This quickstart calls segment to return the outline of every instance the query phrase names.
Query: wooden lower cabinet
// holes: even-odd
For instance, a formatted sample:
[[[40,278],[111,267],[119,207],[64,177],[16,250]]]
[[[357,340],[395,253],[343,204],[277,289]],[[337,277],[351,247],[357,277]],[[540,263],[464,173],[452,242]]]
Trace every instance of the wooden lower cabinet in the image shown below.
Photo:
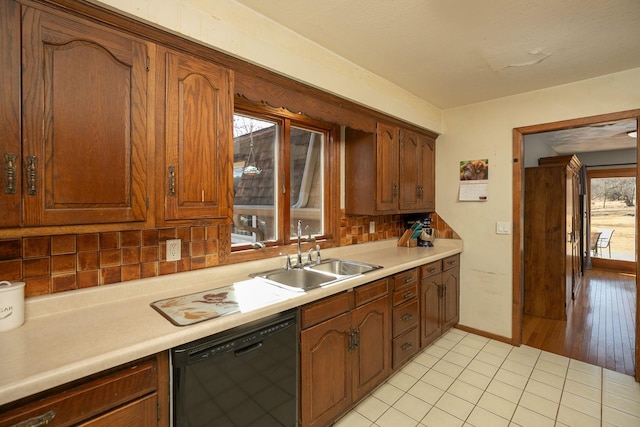
[[[420,304],[421,316],[420,314],[421,327],[420,344],[423,349],[433,342],[445,332],[458,323],[459,317],[459,254],[421,266]]]
[[[355,402],[387,378],[390,373],[390,322],[388,288],[387,280],[384,279],[308,305],[302,308],[301,355],[301,426],[309,427],[329,425]]]
[[[123,426],[151,426],[158,425],[157,413],[158,401],[157,393],[153,393],[102,415],[89,421],[79,424],[79,426],[86,427],[100,427]]]
[[[459,322],[459,278],[460,274],[459,259],[459,254],[442,260],[443,265],[442,284],[444,294],[443,299],[442,328],[443,333],[450,329]]]
[[[0,407],[0,426],[5,427],[18,425],[31,426],[39,425],[56,426],[66,426],[75,425],[96,427],[101,426],[119,427],[132,426],[169,426],[168,353],[161,353],[155,356],[121,366],[73,383]]]

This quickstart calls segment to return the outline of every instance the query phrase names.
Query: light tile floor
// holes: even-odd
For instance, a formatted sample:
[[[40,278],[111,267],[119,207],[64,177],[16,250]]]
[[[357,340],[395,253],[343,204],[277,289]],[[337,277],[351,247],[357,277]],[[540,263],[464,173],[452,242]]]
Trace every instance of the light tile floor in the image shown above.
[[[453,329],[409,362],[336,423],[335,427],[492,427],[601,426],[640,427],[640,386],[632,377],[527,346],[516,347],[476,335]]]

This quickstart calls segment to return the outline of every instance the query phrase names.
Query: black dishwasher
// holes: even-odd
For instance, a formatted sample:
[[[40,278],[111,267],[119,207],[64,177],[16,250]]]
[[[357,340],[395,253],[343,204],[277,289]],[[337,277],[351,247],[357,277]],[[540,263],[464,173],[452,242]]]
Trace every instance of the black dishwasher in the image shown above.
[[[228,426],[293,427],[297,426],[297,375],[298,342],[295,311],[289,311],[172,349],[172,363],[173,419],[175,427],[224,427]]]

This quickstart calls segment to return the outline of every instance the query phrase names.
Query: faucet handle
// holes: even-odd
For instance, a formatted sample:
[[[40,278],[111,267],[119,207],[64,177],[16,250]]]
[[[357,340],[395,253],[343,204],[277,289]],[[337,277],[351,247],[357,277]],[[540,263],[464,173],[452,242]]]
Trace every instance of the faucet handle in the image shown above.
[[[290,255],[288,253],[286,256],[286,263],[284,268],[286,269],[284,270],[290,270],[292,268],[291,263]]]
[[[316,264],[320,264],[321,262],[320,246],[318,243],[315,248],[316,250]]]

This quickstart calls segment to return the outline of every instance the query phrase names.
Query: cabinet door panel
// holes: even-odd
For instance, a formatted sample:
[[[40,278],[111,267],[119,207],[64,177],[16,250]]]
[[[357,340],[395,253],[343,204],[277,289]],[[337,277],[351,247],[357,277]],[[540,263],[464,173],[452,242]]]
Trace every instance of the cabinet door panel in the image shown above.
[[[141,221],[146,219],[146,196],[147,163],[146,148],[148,48],[144,42],[94,25],[86,21],[65,18],[27,7],[23,16],[23,96],[23,158],[26,180],[24,184],[24,225],[49,225]]]
[[[400,185],[399,190],[399,208],[402,210],[412,210],[418,208],[420,201],[418,188],[421,172],[421,161],[417,135],[413,132],[404,129],[400,129],[399,134],[399,155],[400,159],[399,176],[399,181]]]
[[[390,339],[389,328],[390,324],[389,307],[389,297],[379,299],[359,307],[353,311],[352,318],[353,326],[358,337],[358,345],[353,358],[353,397],[354,401],[370,391],[387,377],[390,371]]]
[[[441,285],[442,275],[440,273],[423,278],[421,288],[421,347],[425,347],[435,341],[442,333],[440,318],[441,314],[440,305],[441,307]]]
[[[444,295],[443,317],[442,332],[446,331],[458,323],[459,315],[459,266],[444,271],[442,274],[442,283]]]
[[[376,149],[376,160],[377,162],[375,170],[377,184],[376,187],[376,209],[379,211],[392,211],[397,209],[398,183],[398,160],[397,129],[396,127],[378,123]]]
[[[166,142],[166,166],[165,219],[230,218],[230,209],[232,205],[231,183],[232,161],[230,137],[231,123],[230,71],[215,64],[175,52],[165,52],[166,74],[165,134]]]
[[[2,208],[2,215],[0,215],[0,227],[15,227],[20,225],[21,209],[21,181],[22,171],[21,167],[20,102],[20,5],[14,2],[4,1],[0,3],[0,50],[3,60],[2,71],[0,79],[0,160],[3,166],[0,167],[0,181],[2,185],[0,189],[0,204]]]
[[[418,188],[418,197],[417,208],[424,212],[430,212],[435,211],[435,141],[423,135],[417,135],[418,143],[417,147],[418,153],[416,157],[420,159],[420,164],[418,165],[419,175],[417,182]]]
[[[351,314],[345,313],[301,332],[301,412],[302,426],[306,427],[327,425],[351,404],[352,382],[349,350]]]

